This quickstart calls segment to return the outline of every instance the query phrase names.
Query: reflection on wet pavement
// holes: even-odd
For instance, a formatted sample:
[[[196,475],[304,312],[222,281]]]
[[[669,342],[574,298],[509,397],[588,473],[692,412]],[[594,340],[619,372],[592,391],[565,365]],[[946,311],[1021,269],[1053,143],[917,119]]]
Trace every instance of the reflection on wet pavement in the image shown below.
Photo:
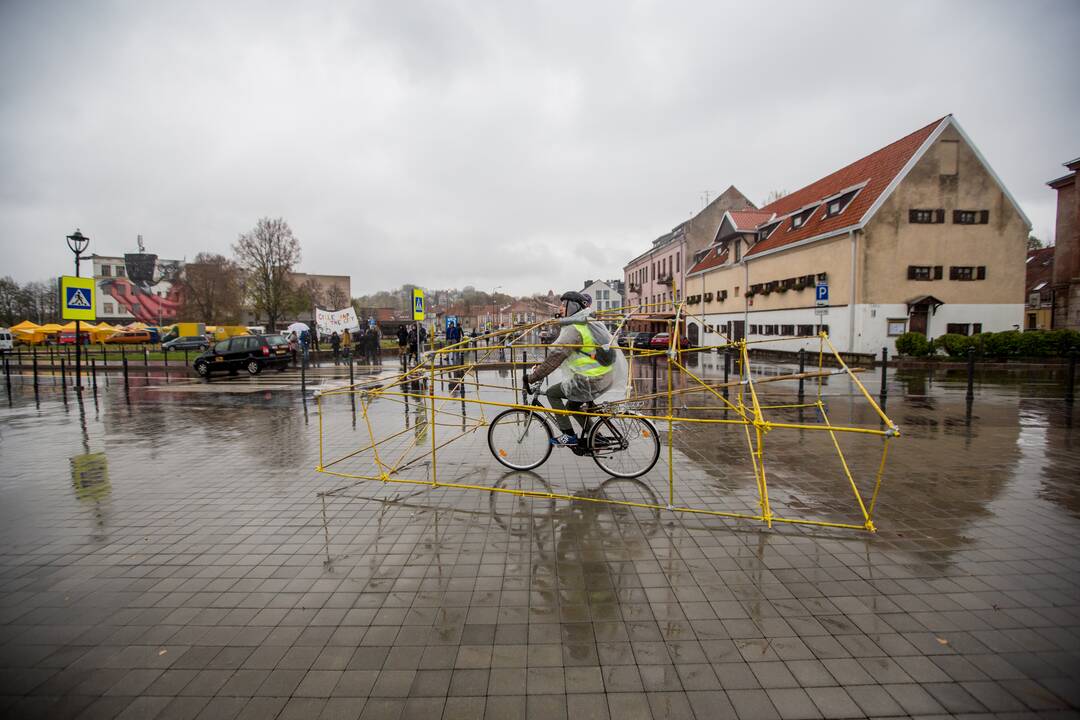
[[[323,504],[316,493],[333,487],[317,473],[319,410],[290,377],[207,385],[197,383],[100,388],[83,396],[15,383],[11,402],[0,410],[0,716],[21,717],[417,717],[840,717],[998,713],[1058,713],[1080,707],[1080,499],[1074,417],[1050,378],[982,378],[970,414],[964,401],[964,378],[911,372],[893,375],[887,407],[905,435],[894,443],[876,514],[878,534],[789,527],[768,530],[746,523],[595,503],[599,497],[652,503],[666,492],[666,465],[636,481],[607,479],[593,464],[564,452],[534,473],[508,473],[488,456],[482,428],[447,448],[445,474],[479,484],[577,495],[565,500],[362,483]],[[770,492],[782,512],[851,519],[852,496],[821,433],[774,430],[768,435]],[[674,461],[682,498],[711,507],[752,509],[757,496],[742,437],[731,431],[682,427],[674,434]],[[337,431],[342,448],[361,446],[367,433],[347,398],[325,406],[322,424]],[[845,381],[825,387],[830,414],[846,424],[875,423]],[[423,404],[377,415],[375,422],[429,443]],[[843,446],[862,485],[872,473],[879,447],[853,439]],[[722,373],[714,358],[701,358],[701,373]],[[787,396],[783,389],[768,388],[771,402]]]

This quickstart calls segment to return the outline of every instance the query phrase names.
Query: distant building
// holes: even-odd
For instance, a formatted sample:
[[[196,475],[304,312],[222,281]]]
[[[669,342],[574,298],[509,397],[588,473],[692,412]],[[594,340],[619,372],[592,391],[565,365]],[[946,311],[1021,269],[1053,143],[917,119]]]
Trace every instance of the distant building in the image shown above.
[[[295,272],[289,274],[289,281],[295,289],[307,291],[316,299],[312,307],[302,309],[294,314],[278,318],[277,323],[280,325],[298,321],[310,324],[314,321],[314,304],[325,310],[340,310],[349,307],[351,302],[351,279],[349,275],[324,275]],[[266,316],[249,308],[247,312],[247,325],[267,326],[268,321]]]
[[[1052,246],[1028,251],[1026,266],[1026,285],[1025,330],[1043,330],[1052,328],[1053,312],[1053,291],[1051,286],[1053,279],[1055,248]]]
[[[118,325],[139,322],[157,326],[175,322],[181,301],[181,287],[176,283],[183,269],[183,262],[176,260],[165,260],[152,253],[138,252],[118,256],[90,255],[97,292],[97,321]]]
[[[642,306],[642,315],[672,313],[674,302],[685,296],[684,289],[686,272],[692,263],[691,258],[712,243],[723,216],[729,210],[753,209],[754,205],[735,186],[731,186],[691,219],[679,224],[669,232],[655,239],[649,249],[629,262],[624,268],[624,281],[627,289],[623,295],[626,305]]]
[[[593,300],[592,308],[597,311],[611,310],[623,307],[622,296],[618,289],[621,282],[612,281],[590,280],[585,283],[582,292],[589,295]]]
[[[1052,284],[1053,298],[1053,318],[1052,327],[1080,330],[1080,193],[1077,188],[1077,172],[1080,168],[1080,157],[1064,164],[1070,173],[1051,181],[1047,184],[1057,191],[1057,207],[1054,267]]]
[[[1024,320],[1025,255],[1030,224],[1020,207],[951,114],[920,129],[754,212],[727,213],[714,245],[690,268],[686,285],[689,339],[706,345],[729,339],[756,339],[814,335],[825,329],[838,350],[877,354],[883,346],[895,351],[895,337],[912,330],[934,337],[947,333],[969,334],[1020,328]],[[818,340],[781,340],[776,346],[786,350],[817,349]],[[828,295],[819,306],[815,285],[826,285]]]

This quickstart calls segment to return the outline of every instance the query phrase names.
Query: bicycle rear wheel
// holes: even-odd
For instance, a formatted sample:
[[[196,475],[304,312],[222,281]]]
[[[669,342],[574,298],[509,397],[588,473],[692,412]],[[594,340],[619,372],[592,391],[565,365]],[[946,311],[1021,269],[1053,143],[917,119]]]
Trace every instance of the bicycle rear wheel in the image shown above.
[[[488,431],[488,442],[490,451],[497,461],[509,468],[516,470],[527,470],[536,468],[545,462],[551,454],[553,433],[547,421],[537,413],[519,409],[509,409],[495,417],[492,421]]]
[[[654,425],[647,419],[630,415],[623,417],[605,417],[594,425],[589,435],[589,445],[594,460],[601,469],[613,476],[623,478],[634,478],[643,475],[653,468],[659,457],[660,445],[658,434]]]

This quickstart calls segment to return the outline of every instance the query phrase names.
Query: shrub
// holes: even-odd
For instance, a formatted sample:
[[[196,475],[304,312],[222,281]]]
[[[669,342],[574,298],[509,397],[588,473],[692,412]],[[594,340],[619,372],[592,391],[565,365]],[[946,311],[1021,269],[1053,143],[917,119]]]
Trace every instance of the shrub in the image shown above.
[[[930,354],[933,346],[922,333],[916,332],[907,332],[896,338],[896,349],[899,354],[909,356],[918,357],[922,357]]]
[[[949,357],[966,357],[969,349],[975,347],[974,338],[968,336],[957,334],[946,334],[934,339],[934,348],[943,350]]]
[[[1020,351],[1022,333],[1016,330],[994,333],[981,333],[983,353],[984,356],[1002,360],[1018,356]]]

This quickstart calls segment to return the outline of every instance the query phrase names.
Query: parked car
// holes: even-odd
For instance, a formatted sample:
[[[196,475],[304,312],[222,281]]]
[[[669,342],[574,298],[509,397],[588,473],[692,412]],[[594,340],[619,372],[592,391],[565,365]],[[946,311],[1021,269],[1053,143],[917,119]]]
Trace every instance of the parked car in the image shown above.
[[[617,342],[618,346],[625,348],[631,347],[633,343],[635,336],[634,334],[621,334],[618,338]]]
[[[650,340],[650,347],[653,349],[664,349],[669,347],[671,343],[671,333],[656,333]],[[684,336],[679,339],[679,347],[684,349],[689,347],[689,340]]]
[[[170,351],[198,350],[203,351],[209,347],[210,343],[206,336],[200,335],[195,336],[177,337],[162,343],[163,350]]]
[[[12,334],[8,328],[0,328],[0,354],[12,352],[14,343]]]
[[[649,348],[651,340],[655,333],[647,332],[639,332],[634,336],[631,347],[636,348]]]
[[[60,333],[58,342],[60,345],[73,344],[75,343],[75,334],[74,330],[69,332],[62,332]],[[89,345],[91,341],[91,337],[89,333],[85,331],[80,331],[79,334],[82,345]]]
[[[213,372],[226,371],[235,374],[242,368],[252,375],[256,375],[269,366],[283,372],[287,368],[291,359],[287,342],[280,334],[273,335],[246,335],[234,337],[218,342],[197,357],[193,364],[195,370],[201,377],[209,377]]]
[[[120,331],[105,339],[104,342],[108,344],[142,344],[151,342],[151,335],[148,331],[133,330],[131,331]]]

